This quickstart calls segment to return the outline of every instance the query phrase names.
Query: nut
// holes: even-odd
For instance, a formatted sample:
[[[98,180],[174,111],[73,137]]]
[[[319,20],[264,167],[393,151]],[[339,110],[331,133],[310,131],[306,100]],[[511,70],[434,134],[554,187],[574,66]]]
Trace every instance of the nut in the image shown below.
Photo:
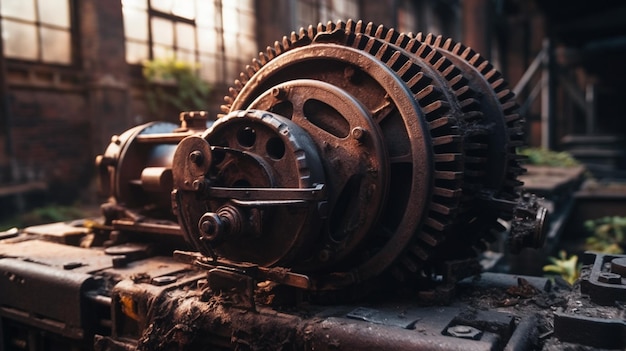
[[[467,339],[478,340],[482,337],[482,331],[470,326],[462,325],[457,325],[448,328],[447,333],[454,337]]]
[[[603,283],[610,284],[621,284],[621,278],[620,274],[607,272],[601,272],[598,276],[598,281]]]

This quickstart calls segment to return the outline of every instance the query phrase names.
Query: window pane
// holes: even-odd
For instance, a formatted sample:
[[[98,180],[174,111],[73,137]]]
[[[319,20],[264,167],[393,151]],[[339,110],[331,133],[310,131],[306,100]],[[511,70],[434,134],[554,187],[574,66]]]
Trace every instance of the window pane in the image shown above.
[[[188,24],[177,22],[176,25],[176,45],[178,49],[182,49],[191,51],[195,51],[196,47],[196,31],[194,26]]]
[[[214,56],[204,55],[200,57],[200,74],[201,78],[209,82],[219,82],[221,79],[220,75],[218,75],[218,61]]]
[[[128,38],[130,38],[142,41],[148,41],[148,16],[146,10],[137,10],[130,8],[123,7],[123,16],[125,36]]]
[[[198,44],[198,51],[206,53],[215,53],[219,51],[218,48],[218,33],[215,28],[199,27],[197,28]]]
[[[240,61],[233,60],[229,60],[227,59],[225,63],[225,74],[226,82],[231,83],[237,78],[238,78],[244,67],[238,62]]]
[[[257,46],[255,40],[251,37],[243,36],[239,36],[240,53],[241,57],[244,61],[248,59],[252,60],[252,58],[257,57],[258,53]]]
[[[238,0],[240,1],[236,1],[232,2],[235,3],[239,5],[240,6],[238,6],[241,11],[254,12],[254,0]]]
[[[147,9],[147,0],[122,0],[122,3],[124,7],[132,7],[142,9]]]
[[[196,24],[202,25],[206,25],[216,27],[220,27],[219,18],[221,16],[216,16],[216,12],[214,4],[214,0],[197,0],[197,13]]]
[[[153,57],[157,59],[170,59],[174,57],[174,53],[172,47],[170,46],[157,45],[155,44],[152,49],[153,51]]]
[[[149,54],[148,45],[145,43],[141,43],[126,41],[126,61],[129,63],[140,63],[145,60],[149,59]]]
[[[189,19],[193,19],[196,17],[195,0],[178,0],[173,4],[172,13],[175,15]]]
[[[197,62],[196,61],[195,52],[184,50],[177,50],[176,55],[177,60],[193,63]]]
[[[150,0],[151,7],[156,10],[167,13],[171,13],[173,5],[173,0]],[[188,0],[177,0],[180,1],[190,1]]]
[[[35,11],[34,0],[2,0],[0,3],[0,13],[4,16],[16,18],[34,22],[36,19],[35,15]]]
[[[225,2],[223,5],[222,13],[224,24],[223,28],[224,32],[233,33],[238,33],[238,27],[239,23],[238,18],[238,13],[236,8],[234,5],[228,6],[224,5],[227,3],[232,3],[230,2]]]
[[[69,31],[42,27],[40,29],[42,45],[42,60],[46,62],[67,64],[71,63],[71,58],[70,54],[71,50],[71,39]]]
[[[226,56],[227,59],[237,59],[239,55],[238,41],[238,37],[236,33],[230,33],[224,32],[224,52]]]
[[[38,44],[36,27],[35,25],[20,23],[9,20],[2,20],[2,36],[4,44],[4,54],[8,57],[24,59],[37,60],[38,58]]]
[[[255,32],[256,22],[256,18],[255,20],[254,14],[250,13],[239,12],[238,32],[243,33],[247,35],[250,35]]]
[[[57,26],[65,28],[70,28],[69,5],[69,0],[38,0],[38,5],[39,21],[43,23]]]
[[[159,18],[151,18],[152,32],[152,39],[154,43],[158,44],[162,44],[173,48],[174,40],[173,42],[174,35],[173,28],[173,24],[171,21]]]

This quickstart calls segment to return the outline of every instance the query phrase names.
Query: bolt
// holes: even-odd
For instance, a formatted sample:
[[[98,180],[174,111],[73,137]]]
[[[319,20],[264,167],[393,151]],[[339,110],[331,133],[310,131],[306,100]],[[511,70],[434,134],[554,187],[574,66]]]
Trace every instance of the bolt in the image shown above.
[[[117,135],[113,135],[111,138],[111,143],[118,145],[122,144],[121,143],[120,137]]]
[[[458,325],[460,326],[451,327],[451,331],[454,331],[455,333],[464,334],[468,334],[471,332],[471,328],[467,326]]]
[[[452,336],[460,338],[478,340],[482,335],[482,331],[479,330],[470,326],[462,325],[456,325],[447,329],[447,332]]]
[[[203,163],[204,157],[201,151],[195,150],[196,151],[192,151],[189,155],[189,160],[195,164],[199,166],[200,165]]]
[[[277,99],[281,100],[285,98],[287,94],[286,93],[285,89],[276,87],[273,87],[271,91],[272,96],[276,98]]]
[[[226,225],[222,219],[215,213],[206,212],[201,218],[198,224],[198,228],[201,232],[200,240],[211,242],[212,244],[216,244],[222,241],[227,233]]]
[[[354,139],[358,141],[362,141],[366,133],[366,131],[361,127],[357,127],[359,126],[355,127],[351,130],[351,135]]]
[[[616,273],[605,272],[601,272],[598,276],[598,281],[603,283],[610,284],[620,284],[622,283],[621,279],[622,280],[620,275]]]
[[[211,234],[216,230],[215,225],[213,222],[206,220],[201,223],[200,228],[202,232],[210,235]]]
[[[204,189],[204,182],[200,180],[194,180],[192,184],[192,187],[194,191],[203,191]]]

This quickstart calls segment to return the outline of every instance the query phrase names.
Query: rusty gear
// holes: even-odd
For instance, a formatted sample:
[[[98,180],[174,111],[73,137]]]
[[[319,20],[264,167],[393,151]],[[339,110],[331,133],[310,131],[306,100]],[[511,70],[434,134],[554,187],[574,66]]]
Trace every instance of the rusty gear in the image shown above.
[[[515,113],[516,105],[496,70],[472,50],[432,36],[405,34],[381,26],[348,20],[303,28],[269,47],[242,72],[225,98],[222,115],[203,130],[198,123],[155,135],[130,135],[107,152],[100,168],[111,189],[140,189],[145,196],[139,198],[122,190],[113,194],[117,200],[134,199],[135,214],[152,205],[150,197],[171,187],[171,204],[185,238],[204,256],[200,264],[207,267],[223,265],[250,273],[250,267],[281,282],[318,292],[350,287],[390,273],[399,281],[420,282],[435,273],[444,275],[447,262],[472,259],[500,228],[498,218],[511,219],[530,206],[519,197],[517,176],[522,170],[514,149],[521,144],[521,118]],[[170,152],[176,143],[171,163],[161,162],[143,171],[137,159],[131,163],[120,160],[119,150],[134,146],[156,155],[162,143]],[[535,226],[514,229],[516,246],[537,245],[545,217],[533,206]],[[287,267],[292,273],[278,276],[268,270]],[[136,228],[154,230],[138,223]],[[128,177],[108,176],[131,173]]]

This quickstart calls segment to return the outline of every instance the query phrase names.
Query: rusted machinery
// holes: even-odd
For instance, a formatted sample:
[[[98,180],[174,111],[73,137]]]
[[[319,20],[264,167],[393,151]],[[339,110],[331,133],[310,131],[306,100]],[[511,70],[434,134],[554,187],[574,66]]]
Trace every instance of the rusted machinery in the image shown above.
[[[545,212],[531,197],[520,197],[516,176],[522,172],[515,149],[522,144],[522,126],[512,94],[505,86],[498,72],[482,57],[462,45],[430,36],[400,34],[387,28],[351,22],[309,28],[292,35],[260,55],[237,80],[222,108],[225,114],[207,128],[207,115],[197,112],[182,113],[183,127],[165,124],[149,124],[130,131],[115,139],[99,162],[104,184],[116,203],[143,215],[143,208],[162,212],[149,217],[161,220],[173,211],[187,240],[206,258],[206,264],[227,265],[244,262],[264,267],[281,267],[302,275],[283,282],[313,290],[332,290],[363,282],[388,270],[399,280],[413,280],[428,276],[432,268],[445,261],[472,258],[499,228],[497,218],[515,219],[510,245],[513,250],[542,244]],[[124,228],[143,231],[145,221]],[[122,217],[107,216],[113,226]]]
[[[510,224],[507,245],[511,252],[544,244],[546,212],[534,196],[520,192],[517,176],[523,171],[515,149],[523,144],[523,125],[512,94],[491,64],[468,47],[437,36],[405,34],[380,26],[350,21],[310,27],[283,39],[251,62],[230,90],[218,119],[199,111],[181,113],[181,124],[148,123],[113,137],[108,149],[97,160],[101,190],[110,200],[102,206],[103,220],[82,222],[80,227],[65,225],[32,228],[0,243],[0,297],[4,348],[56,350],[71,345],[79,349],[113,350],[196,349],[315,349],[395,348],[406,349],[521,349],[539,346],[534,313],[477,312],[457,303],[459,281],[480,273],[477,255]],[[547,280],[514,282],[519,290],[541,295]],[[434,309],[418,308],[419,303],[448,304],[435,319]],[[45,289],[60,306],[37,296]],[[500,276],[495,285],[510,281]]]

